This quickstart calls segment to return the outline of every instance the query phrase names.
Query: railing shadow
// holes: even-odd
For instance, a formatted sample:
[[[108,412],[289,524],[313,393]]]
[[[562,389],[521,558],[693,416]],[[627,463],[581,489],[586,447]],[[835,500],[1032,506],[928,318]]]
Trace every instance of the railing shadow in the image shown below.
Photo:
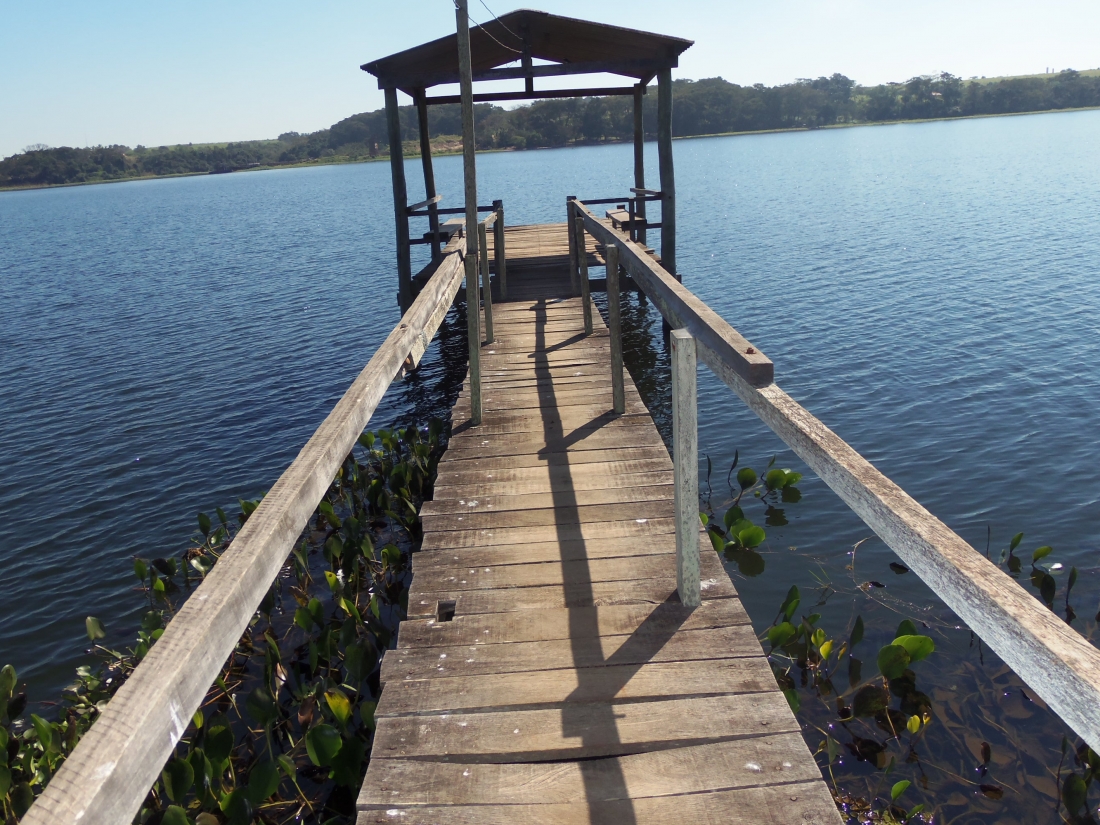
[[[620,737],[613,698],[645,662],[669,640],[691,612],[681,606],[675,588],[613,653],[597,663],[591,662],[591,650],[602,650],[597,600],[581,524],[578,498],[570,472],[550,477],[558,543],[562,549],[561,564],[564,601],[569,613],[569,634],[578,686],[562,707],[562,736],[577,737],[582,751],[591,750],[593,758],[582,758],[578,763],[584,784],[590,822],[598,821],[613,808],[615,823],[635,825],[637,818],[621,764],[611,757],[632,752]],[[608,411],[566,434],[562,416],[555,401],[552,367],[546,355],[547,300],[539,300],[535,307],[535,379],[546,379],[547,393],[540,401],[545,445],[538,454],[552,466],[569,467],[566,450],[620,416]],[[574,336],[569,342],[581,341],[584,336]]]

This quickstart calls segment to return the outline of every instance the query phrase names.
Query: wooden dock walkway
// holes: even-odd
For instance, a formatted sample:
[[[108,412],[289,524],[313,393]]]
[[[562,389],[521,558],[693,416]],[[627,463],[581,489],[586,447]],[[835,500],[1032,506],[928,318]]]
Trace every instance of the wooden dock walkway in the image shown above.
[[[609,333],[594,310],[594,332],[585,336],[580,299],[570,296],[568,269],[554,270],[508,238],[509,302],[495,305],[495,342],[482,348],[483,423],[470,427],[468,382],[453,411],[453,438],[440,464],[434,500],[423,505],[424,548],[414,556],[408,620],[401,625],[397,649],[385,654],[373,754],[359,800],[359,823],[659,823],[682,817],[705,823],[839,824],[838,813],[718,555],[705,549],[701,559],[702,605],[693,610],[680,604],[676,586],[673,468],[668,452],[628,374],[625,415],[612,414]],[[562,254],[543,240],[549,258]]]

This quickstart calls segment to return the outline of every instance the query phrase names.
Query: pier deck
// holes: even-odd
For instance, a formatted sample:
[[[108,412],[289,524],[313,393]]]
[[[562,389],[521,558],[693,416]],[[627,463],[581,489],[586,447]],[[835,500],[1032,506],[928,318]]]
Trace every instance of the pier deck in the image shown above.
[[[554,271],[508,237],[509,302],[495,305],[495,342],[482,347],[483,423],[470,427],[468,382],[453,411],[453,437],[440,464],[434,500],[423,505],[424,548],[414,556],[408,620],[400,627],[398,648],[385,654],[372,757],[360,797],[358,823],[663,823],[679,818],[708,823],[840,823],[836,808],[763,654],[744,609],[716,554],[705,548],[701,559],[702,605],[693,610],[680,604],[676,586],[673,468],[668,452],[628,374],[625,415],[612,414],[608,329],[594,310],[594,332],[585,336],[580,298],[570,296],[568,270]]]

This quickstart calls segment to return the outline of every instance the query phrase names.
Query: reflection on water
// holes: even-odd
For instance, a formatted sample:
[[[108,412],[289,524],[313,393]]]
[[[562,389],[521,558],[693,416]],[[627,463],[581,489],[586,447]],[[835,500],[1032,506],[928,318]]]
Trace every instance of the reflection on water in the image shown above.
[[[1051,544],[1056,610],[1075,567],[1074,627],[1092,638],[1100,585],[1094,526],[1100,513],[1100,476],[1087,472],[1098,453],[1100,258],[1094,208],[1100,188],[1100,112],[676,142],[681,260],[685,283],[773,359],[779,384],[974,546],[994,559],[1021,530],[1022,584],[1032,592],[1028,562],[1037,546]],[[0,553],[0,652],[41,695],[63,684],[82,655],[84,615],[92,613],[125,638],[142,602],[130,592],[130,557],[166,554],[185,545],[196,512],[268,489],[396,322],[389,171],[383,163],[0,194]],[[799,503],[745,512],[769,534],[757,551],[765,569],[729,567],[759,632],[767,630],[793,584],[830,638],[845,639],[862,616],[869,653],[889,643],[903,618],[934,639],[938,650],[914,669],[933,718],[911,755],[893,742],[898,760],[890,775],[842,747],[831,767],[840,787],[856,796],[882,796],[898,778],[912,780],[904,805],[927,804],[944,823],[1057,822],[1057,771],[1076,767],[1072,744],[1063,758],[1064,725],[911,574],[890,569],[896,559],[726,388],[704,370],[700,375],[700,453],[711,461],[709,496],[716,513],[728,506],[727,470],[735,458],[760,470],[771,459],[804,475]],[[503,198],[510,223],[563,220],[565,195],[601,196],[628,191],[633,166],[629,145],[479,156],[483,199]],[[459,308],[451,313],[418,370],[387,393],[372,426],[423,420],[449,412],[465,370],[465,324]],[[627,366],[667,442],[670,432],[668,351],[655,308],[631,294],[622,305]],[[835,698],[798,685],[805,735],[812,750],[841,724]],[[448,205],[460,202],[460,158],[440,158],[436,178]],[[850,736],[885,741],[882,729],[860,721]],[[875,665],[862,653],[866,679]]]

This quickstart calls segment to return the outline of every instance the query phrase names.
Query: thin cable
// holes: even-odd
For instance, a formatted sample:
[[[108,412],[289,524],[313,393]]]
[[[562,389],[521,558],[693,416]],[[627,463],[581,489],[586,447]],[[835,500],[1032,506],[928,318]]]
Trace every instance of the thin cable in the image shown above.
[[[481,4],[489,13],[501,26],[506,31],[514,37],[518,42],[523,43],[523,38],[518,35],[507,27],[502,21],[487,5],[484,0],[478,0]]]
[[[517,50],[502,43],[489,32],[482,24],[477,22],[472,16],[468,14],[469,19],[475,23],[478,29],[479,29],[502,48],[508,51],[521,55],[523,54],[522,50]]]

